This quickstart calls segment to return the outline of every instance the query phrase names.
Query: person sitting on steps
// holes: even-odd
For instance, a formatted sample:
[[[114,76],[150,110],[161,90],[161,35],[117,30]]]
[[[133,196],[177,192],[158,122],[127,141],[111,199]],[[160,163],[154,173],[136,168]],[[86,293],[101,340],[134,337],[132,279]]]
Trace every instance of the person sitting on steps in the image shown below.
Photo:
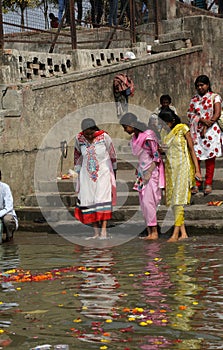
[[[0,219],[2,228],[1,230],[1,234],[4,233],[6,234],[6,238],[5,241],[8,242],[12,240],[13,238],[14,231],[18,229],[18,219],[13,207],[13,199],[11,191],[9,185],[1,181],[1,170],[0,173]]]

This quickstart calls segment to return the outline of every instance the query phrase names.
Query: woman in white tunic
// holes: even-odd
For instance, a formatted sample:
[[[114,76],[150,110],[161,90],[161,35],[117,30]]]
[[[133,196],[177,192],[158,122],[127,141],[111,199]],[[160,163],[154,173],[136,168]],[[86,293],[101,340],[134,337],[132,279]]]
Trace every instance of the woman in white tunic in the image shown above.
[[[104,131],[99,129],[96,125],[94,119],[88,118],[83,120],[81,125],[82,131],[75,137],[74,160],[75,170],[79,173],[77,185],[78,198],[75,210],[75,218],[85,224],[93,224],[94,230],[94,236],[91,238],[96,238],[107,239],[107,234],[106,228],[107,226],[107,220],[111,219],[112,215],[112,205],[116,205],[116,190],[115,175],[117,167],[116,153],[110,136]]]

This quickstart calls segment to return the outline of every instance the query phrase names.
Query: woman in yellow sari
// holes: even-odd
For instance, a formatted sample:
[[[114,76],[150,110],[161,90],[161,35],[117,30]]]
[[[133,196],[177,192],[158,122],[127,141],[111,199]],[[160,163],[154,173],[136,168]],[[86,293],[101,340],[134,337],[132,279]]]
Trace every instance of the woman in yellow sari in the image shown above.
[[[166,205],[173,207],[174,217],[174,230],[172,235],[168,241],[173,243],[179,239],[184,239],[188,238],[184,222],[184,205],[190,204],[191,190],[195,182],[195,178],[200,179],[202,177],[200,172],[198,162],[195,153],[189,127],[185,124],[181,123],[180,118],[169,108],[162,111],[159,115],[160,119],[165,122],[164,126],[170,130],[168,134],[164,138],[164,146],[166,154],[165,170],[166,182]]]

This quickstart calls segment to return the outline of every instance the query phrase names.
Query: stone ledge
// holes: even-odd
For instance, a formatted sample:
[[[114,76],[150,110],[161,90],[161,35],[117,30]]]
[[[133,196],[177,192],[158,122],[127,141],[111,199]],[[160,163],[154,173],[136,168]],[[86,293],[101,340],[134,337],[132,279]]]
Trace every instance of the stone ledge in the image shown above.
[[[159,41],[160,43],[164,43],[171,42],[177,40],[182,40],[191,39],[192,36],[190,31],[184,31],[180,32],[173,32],[159,35]]]
[[[4,84],[10,83],[12,81],[25,83],[31,81],[38,81],[53,77],[61,77],[69,73],[77,71],[82,71],[85,69],[93,69],[104,66],[117,65],[125,59],[125,53],[132,50],[136,57],[139,57],[147,54],[146,49],[146,43],[141,42],[135,45],[134,48],[104,49],[74,50],[67,54],[59,54],[35,52],[21,51],[13,49],[4,50],[4,64],[1,68]]]
[[[146,55],[137,59],[129,61],[124,61],[119,65],[113,65],[109,66],[99,67],[95,69],[89,69],[82,72],[74,72],[67,74],[67,75],[57,79],[49,79],[39,82],[30,82],[29,84],[33,90],[37,90],[42,89],[47,87],[51,87],[65,84],[69,82],[78,81],[94,78],[98,76],[105,75],[109,73],[115,73],[124,71],[122,70],[127,70],[136,67],[138,67],[165,60],[166,59],[173,58],[198,52],[203,50],[203,45],[198,45],[190,48],[186,48],[181,50],[155,54],[153,55]]]
[[[184,41],[180,40],[176,40],[176,41],[159,44],[156,44],[152,46],[152,53],[158,53],[163,52],[174,51],[186,48],[186,43]]]

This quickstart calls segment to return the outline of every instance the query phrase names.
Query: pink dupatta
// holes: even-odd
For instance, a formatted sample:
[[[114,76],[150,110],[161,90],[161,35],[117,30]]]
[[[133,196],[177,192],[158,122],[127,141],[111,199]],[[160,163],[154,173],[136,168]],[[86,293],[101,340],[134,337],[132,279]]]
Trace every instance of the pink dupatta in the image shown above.
[[[164,189],[165,185],[165,177],[164,164],[161,156],[158,150],[159,142],[157,137],[154,131],[148,129],[148,130],[139,133],[137,139],[135,135],[133,137],[131,142],[131,146],[133,155],[138,156],[138,158],[143,150],[148,148],[145,145],[146,140],[150,140],[156,143],[157,144],[157,148],[156,153],[157,151],[156,159],[154,159],[154,162],[156,162],[159,172],[159,187]],[[151,158],[155,158],[153,150],[151,150]]]

